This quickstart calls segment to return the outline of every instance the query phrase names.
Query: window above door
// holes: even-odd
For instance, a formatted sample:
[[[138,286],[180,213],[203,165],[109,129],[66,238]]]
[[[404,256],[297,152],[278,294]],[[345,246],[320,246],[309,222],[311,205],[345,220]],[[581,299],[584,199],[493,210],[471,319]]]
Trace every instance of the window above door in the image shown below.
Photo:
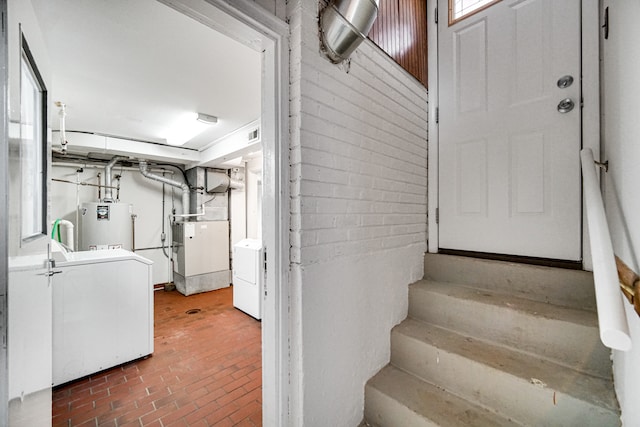
[[[467,17],[487,8],[496,3],[500,2],[502,0],[449,0],[449,26],[450,26],[462,20]]]

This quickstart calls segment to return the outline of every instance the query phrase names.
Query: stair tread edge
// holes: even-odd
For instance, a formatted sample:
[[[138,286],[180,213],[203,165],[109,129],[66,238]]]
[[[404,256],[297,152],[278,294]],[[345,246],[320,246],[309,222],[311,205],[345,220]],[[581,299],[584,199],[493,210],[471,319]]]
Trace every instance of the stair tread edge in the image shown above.
[[[399,402],[402,398],[402,404],[411,410],[432,421],[441,422],[442,420],[432,419],[429,415],[433,416],[434,408],[438,410],[445,401],[459,411],[469,410],[487,420],[493,421],[491,425],[518,426],[521,425],[501,414],[497,413],[465,399],[441,387],[424,380],[396,366],[389,364],[368,381],[367,387],[372,387]],[[414,396],[408,396],[419,390],[430,397],[430,399],[424,399],[419,402],[426,405],[429,411],[425,411],[425,407],[421,408]],[[394,387],[387,383],[394,380],[401,380],[403,387]],[[410,405],[403,399],[410,397]],[[440,412],[439,416],[444,416]]]
[[[421,292],[436,293],[455,298],[470,299],[482,304],[491,305],[500,307],[550,319],[572,322],[591,327],[597,327],[597,313],[590,310],[561,305],[524,298],[516,294],[509,294],[489,289],[478,288],[463,284],[422,279],[410,285],[409,292]]]
[[[548,387],[610,410],[617,410],[612,380],[584,373],[539,356],[514,350],[498,344],[472,337],[415,319],[408,318],[393,329],[392,334],[400,334],[423,343],[484,365],[492,369],[499,370],[527,381],[531,381],[537,378],[543,381]],[[596,388],[596,395],[584,391]],[[510,363],[503,363],[501,367],[497,360]],[[500,354],[500,359],[494,356]],[[601,395],[603,398],[594,398]],[[548,374],[551,370],[554,374]],[[579,381],[570,381],[575,379]]]

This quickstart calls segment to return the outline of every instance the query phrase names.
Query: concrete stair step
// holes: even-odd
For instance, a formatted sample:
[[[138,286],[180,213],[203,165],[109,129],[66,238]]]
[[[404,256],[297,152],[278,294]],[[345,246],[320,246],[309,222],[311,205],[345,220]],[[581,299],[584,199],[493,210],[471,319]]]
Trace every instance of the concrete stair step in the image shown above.
[[[425,254],[425,279],[443,282],[463,283],[476,288],[491,289],[499,292],[508,293],[531,300],[550,303],[556,305],[595,311],[595,294],[592,274],[584,271],[545,267],[500,261],[486,260],[459,256],[436,254]]]
[[[409,289],[409,316],[423,321],[468,335],[514,348],[518,350],[535,354],[576,370],[609,379],[611,375],[610,351],[600,343],[596,313],[590,311],[558,306],[500,293],[493,290],[477,289],[450,283],[422,280],[411,285]]]
[[[381,427],[429,427],[433,426],[452,427],[511,427],[520,425],[453,395],[442,389],[419,379],[393,366],[388,365],[369,381],[365,388],[365,422],[362,426]]]
[[[494,426],[511,425],[534,426],[620,426],[619,410],[612,382],[610,353],[599,341],[592,273],[446,255],[426,254],[425,259],[425,279],[409,287],[409,317],[393,329],[391,336],[391,363],[367,383],[365,394],[365,426]]]
[[[458,334],[449,330],[413,319],[407,319],[393,329],[391,341],[391,364],[424,380],[439,386],[454,394],[526,425],[598,427],[620,425],[617,402],[614,394],[612,381],[578,372],[544,359],[501,346]]]

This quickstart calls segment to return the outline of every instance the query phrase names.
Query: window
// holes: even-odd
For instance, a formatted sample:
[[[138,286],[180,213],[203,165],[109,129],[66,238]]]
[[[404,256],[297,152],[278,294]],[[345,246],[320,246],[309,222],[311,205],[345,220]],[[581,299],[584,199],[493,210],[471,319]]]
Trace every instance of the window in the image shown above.
[[[488,7],[502,0],[449,0],[449,26]]]
[[[21,194],[21,237],[23,241],[32,239],[47,233],[46,220],[46,205],[47,201],[46,190],[47,169],[46,118],[46,102],[47,94],[44,84],[25,39],[22,37],[22,46],[20,85],[20,102],[21,106],[20,121]]]

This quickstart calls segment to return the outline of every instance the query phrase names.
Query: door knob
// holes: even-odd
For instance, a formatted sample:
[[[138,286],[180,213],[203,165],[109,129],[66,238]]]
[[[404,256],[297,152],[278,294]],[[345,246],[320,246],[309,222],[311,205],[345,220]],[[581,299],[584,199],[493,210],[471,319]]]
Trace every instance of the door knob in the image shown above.
[[[567,113],[573,110],[574,106],[574,102],[569,98],[567,98],[560,101],[557,107],[558,112],[563,113]]]

